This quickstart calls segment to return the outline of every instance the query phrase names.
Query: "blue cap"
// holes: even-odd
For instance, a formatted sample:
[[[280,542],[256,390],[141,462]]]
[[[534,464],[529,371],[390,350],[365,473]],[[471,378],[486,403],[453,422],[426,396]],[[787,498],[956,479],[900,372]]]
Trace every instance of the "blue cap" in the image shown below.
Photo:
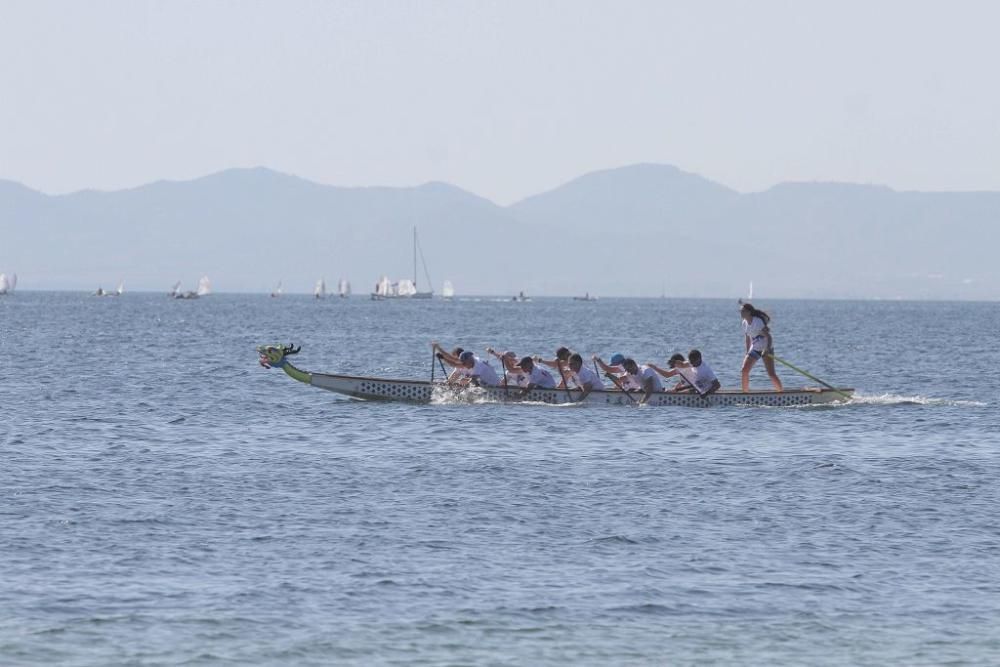
[[[464,363],[470,360],[474,359],[474,355],[472,351],[464,351],[459,358],[462,363]]]
[[[615,353],[610,360],[610,365],[614,366],[621,365],[625,360],[625,356],[619,353]]]

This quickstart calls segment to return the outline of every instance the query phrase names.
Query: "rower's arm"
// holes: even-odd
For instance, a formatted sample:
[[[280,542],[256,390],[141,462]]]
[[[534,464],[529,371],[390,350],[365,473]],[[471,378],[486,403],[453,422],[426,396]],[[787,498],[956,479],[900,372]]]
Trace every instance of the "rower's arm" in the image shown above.
[[[680,373],[675,369],[665,370],[653,364],[648,364],[649,367],[659,374],[665,378],[669,378],[677,375]]]
[[[537,356],[535,356],[534,361],[550,368],[558,369],[560,365],[560,360],[558,359],[547,360]]]
[[[617,366],[612,366],[605,364],[601,358],[595,356],[593,359],[601,368],[605,373],[616,373],[620,372],[620,368]]]
[[[453,367],[459,367],[463,366],[460,359],[446,351],[437,343],[432,344],[438,358]]]
[[[503,365],[507,372],[513,372],[521,370],[515,359],[497,352],[492,348],[487,348],[487,352],[491,354],[499,360]]]

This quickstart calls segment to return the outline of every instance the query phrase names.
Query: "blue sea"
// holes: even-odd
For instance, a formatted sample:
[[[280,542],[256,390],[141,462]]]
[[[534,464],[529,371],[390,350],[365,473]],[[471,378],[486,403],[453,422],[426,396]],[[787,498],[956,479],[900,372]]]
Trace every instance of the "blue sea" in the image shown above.
[[[736,300],[538,299],[524,304],[491,298],[398,302],[218,294],[187,302],[138,292],[111,299],[71,293],[20,292],[0,298],[0,657],[2,665],[886,665],[1000,665],[1000,303],[759,301],[771,314],[777,354],[830,383],[857,388],[858,400],[838,407],[718,408],[363,403],[309,387],[257,364],[256,344],[279,342],[303,346],[294,363],[307,370],[428,379],[432,370],[431,341],[481,351],[487,346],[550,355],[562,343],[582,352],[657,361],[698,346],[727,387],[738,386],[743,343]],[[814,383],[778,366],[786,388]],[[752,385],[770,386],[758,367]]]

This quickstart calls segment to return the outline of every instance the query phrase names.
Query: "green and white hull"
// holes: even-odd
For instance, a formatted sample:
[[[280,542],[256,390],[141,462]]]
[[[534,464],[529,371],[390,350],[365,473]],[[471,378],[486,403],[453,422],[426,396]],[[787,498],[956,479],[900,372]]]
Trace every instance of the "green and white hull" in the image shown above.
[[[638,392],[627,393],[617,390],[605,390],[593,391],[581,400],[581,390],[547,389],[535,389],[523,395],[518,387],[477,387],[457,388],[442,382],[368,377],[309,372],[297,368],[284,358],[291,348],[260,346],[261,364],[270,367],[280,367],[292,378],[309,385],[360,400],[373,401],[396,401],[414,403],[488,402],[492,403],[515,402],[554,404],[579,403],[589,405],[627,405],[637,403],[642,394]],[[744,392],[736,390],[721,390],[711,395],[703,397],[696,394],[669,391],[654,393],[646,404],[652,406],[674,406],[697,407],[720,406],[756,406],[777,407],[802,406],[843,402],[855,391],[850,388],[831,389],[804,387],[777,392],[770,390]]]

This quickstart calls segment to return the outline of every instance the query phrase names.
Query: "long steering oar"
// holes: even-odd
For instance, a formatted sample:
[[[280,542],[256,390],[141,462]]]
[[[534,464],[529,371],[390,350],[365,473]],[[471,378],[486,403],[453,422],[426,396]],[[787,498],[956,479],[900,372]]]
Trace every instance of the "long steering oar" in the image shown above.
[[[828,388],[848,400],[851,400],[851,396],[832,385],[822,380],[799,368],[787,361],[775,355],[771,352],[767,352],[766,354],[776,361],[786,366],[808,378]]]

